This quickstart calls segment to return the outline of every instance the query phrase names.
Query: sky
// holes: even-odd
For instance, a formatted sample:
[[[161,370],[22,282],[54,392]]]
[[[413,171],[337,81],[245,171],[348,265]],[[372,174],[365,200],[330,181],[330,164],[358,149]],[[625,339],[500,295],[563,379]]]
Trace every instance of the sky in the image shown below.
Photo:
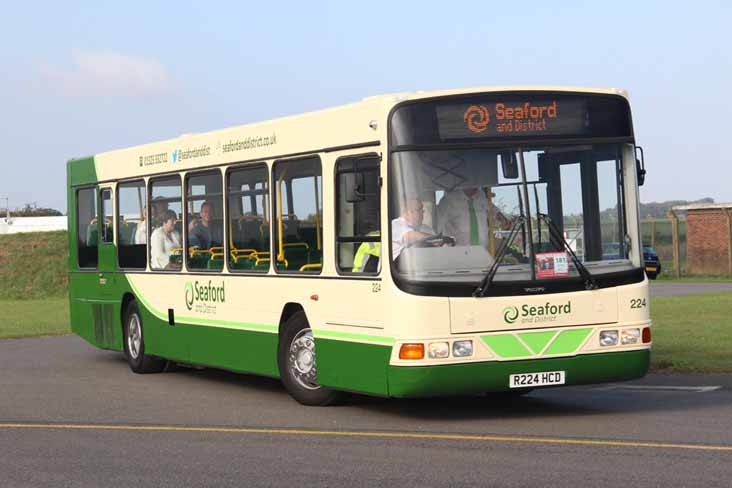
[[[644,148],[648,175],[641,193],[642,202],[710,197],[721,203],[732,201],[732,159],[727,145],[732,127],[732,50],[729,43],[732,3],[723,1],[505,2],[394,2],[316,2],[151,2],[71,1],[58,2],[4,2],[0,35],[0,142],[0,197],[9,196],[11,209],[29,203],[65,210],[65,160],[185,134],[206,131],[339,105],[382,93],[494,85],[541,84],[625,88],[630,94],[637,142]]]

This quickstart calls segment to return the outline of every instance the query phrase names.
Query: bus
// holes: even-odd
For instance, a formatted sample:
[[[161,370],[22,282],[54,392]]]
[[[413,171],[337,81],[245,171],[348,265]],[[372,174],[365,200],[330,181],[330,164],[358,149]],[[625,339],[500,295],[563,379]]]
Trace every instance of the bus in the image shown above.
[[[106,152],[68,162],[69,293],[72,331],[96,347],[123,352],[134,373],[158,373],[171,364],[195,365],[279,378],[290,395],[304,405],[327,405],[346,392],[386,397],[425,397],[491,393],[522,394],[537,388],[621,381],[643,377],[648,370],[651,344],[648,283],[643,266],[638,189],[646,176],[640,148],[636,146],[628,97],[623,90],[539,86],[484,88],[383,95],[340,107]]]

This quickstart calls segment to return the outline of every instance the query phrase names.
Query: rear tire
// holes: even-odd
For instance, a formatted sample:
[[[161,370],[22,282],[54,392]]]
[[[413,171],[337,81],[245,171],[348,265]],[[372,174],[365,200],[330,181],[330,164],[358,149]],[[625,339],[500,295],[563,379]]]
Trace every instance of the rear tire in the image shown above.
[[[323,406],[332,404],[338,400],[340,396],[339,392],[320,386],[317,382],[317,367],[315,351],[315,342],[308,322],[304,312],[300,311],[294,314],[285,324],[279,339],[278,350],[278,365],[282,383],[289,394],[301,404],[311,406]]]
[[[127,304],[124,316],[123,333],[123,343],[125,356],[132,371],[139,374],[158,373],[163,371],[166,367],[167,361],[163,359],[151,356],[145,354],[145,349],[142,319],[138,305],[134,299]]]

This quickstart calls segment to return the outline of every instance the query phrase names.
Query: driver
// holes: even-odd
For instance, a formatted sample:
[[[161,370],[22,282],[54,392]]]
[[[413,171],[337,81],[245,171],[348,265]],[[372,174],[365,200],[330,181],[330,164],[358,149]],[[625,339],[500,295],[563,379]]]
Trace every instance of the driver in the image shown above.
[[[393,260],[397,258],[405,247],[414,242],[433,236],[435,233],[431,227],[422,224],[424,212],[423,204],[419,199],[413,198],[409,198],[402,210],[401,216],[392,221],[392,244]]]

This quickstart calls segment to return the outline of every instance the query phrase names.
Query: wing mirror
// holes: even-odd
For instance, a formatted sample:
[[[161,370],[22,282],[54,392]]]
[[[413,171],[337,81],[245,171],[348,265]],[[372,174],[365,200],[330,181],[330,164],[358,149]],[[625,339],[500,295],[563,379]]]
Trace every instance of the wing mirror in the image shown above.
[[[638,185],[643,186],[644,184],[646,173],[644,162],[644,155],[642,147],[639,146],[635,146],[636,164],[637,175]]]

